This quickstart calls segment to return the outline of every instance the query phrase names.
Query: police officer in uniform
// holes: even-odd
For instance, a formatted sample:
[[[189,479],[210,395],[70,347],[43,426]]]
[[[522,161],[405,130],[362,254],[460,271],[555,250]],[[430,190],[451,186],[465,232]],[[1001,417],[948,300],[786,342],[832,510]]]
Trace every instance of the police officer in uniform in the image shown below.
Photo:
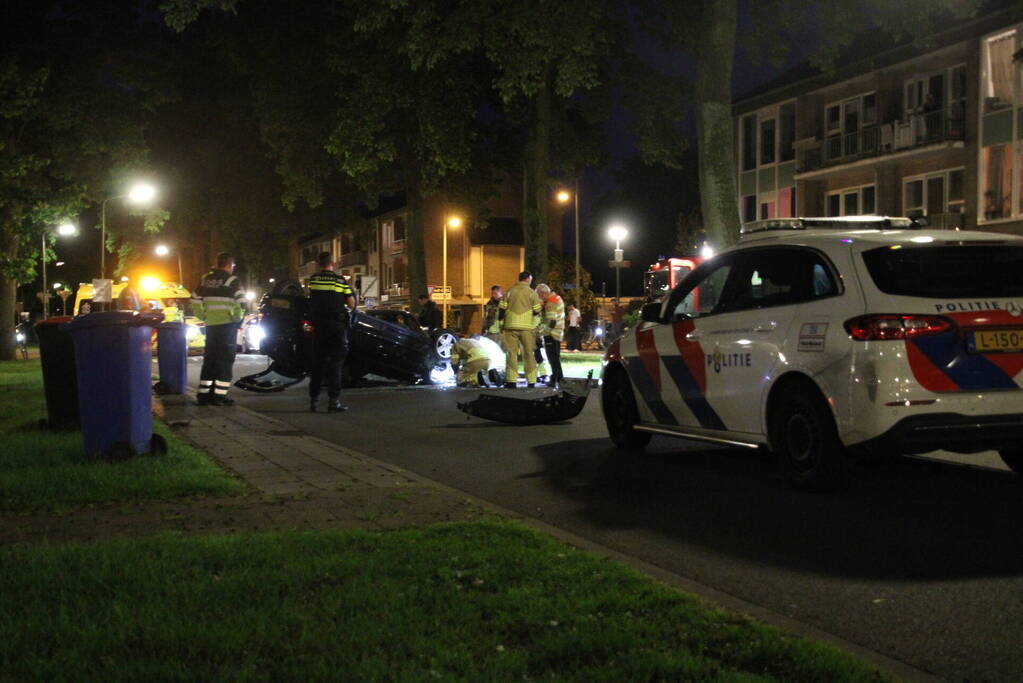
[[[240,287],[238,278],[233,274],[236,262],[230,253],[222,252],[217,255],[216,267],[204,275],[192,301],[192,305],[198,317],[205,321],[205,348],[197,399],[198,405],[231,405],[235,402],[227,396],[232,380],[233,365],[236,353],[236,334],[244,314],[244,293]]]
[[[348,408],[340,402],[341,369],[348,351],[349,310],[356,307],[352,289],[341,276],[335,273],[333,260],[330,252],[321,252],[317,260],[322,270],[311,276],[309,283],[310,316],[314,329],[313,349],[314,357],[309,387],[310,395],[310,411],[316,412],[321,385],[326,381],[329,401],[327,412],[343,412]]]

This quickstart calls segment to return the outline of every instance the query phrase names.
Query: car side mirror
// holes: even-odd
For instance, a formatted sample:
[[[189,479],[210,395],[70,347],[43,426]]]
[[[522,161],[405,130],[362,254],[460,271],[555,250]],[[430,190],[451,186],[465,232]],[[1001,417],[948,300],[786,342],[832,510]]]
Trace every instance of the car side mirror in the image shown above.
[[[660,323],[661,321],[661,302],[653,302],[644,305],[641,310],[641,317],[642,321]]]

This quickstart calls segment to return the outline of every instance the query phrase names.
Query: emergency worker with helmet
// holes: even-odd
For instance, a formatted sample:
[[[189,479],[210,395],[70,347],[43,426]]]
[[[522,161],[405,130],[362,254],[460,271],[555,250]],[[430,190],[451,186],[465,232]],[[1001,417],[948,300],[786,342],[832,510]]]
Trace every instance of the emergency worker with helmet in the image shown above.
[[[350,310],[355,309],[355,299],[351,288],[343,277],[334,272],[334,262],[330,252],[323,252],[316,258],[321,270],[309,278],[309,311],[314,330],[313,339],[313,364],[309,383],[310,410],[316,413],[322,384],[326,381],[328,397],[327,412],[342,412],[348,409],[340,400],[342,367],[348,352],[349,338]]]
[[[543,310],[541,323],[538,330],[551,370],[549,386],[559,386],[564,377],[560,357],[560,348],[565,329],[565,301],[546,284],[539,284],[536,289],[536,293],[542,304]]]
[[[503,337],[506,353],[506,388],[515,388],[520,347],[522,351],[527,385],[531,387],[535,386],[537,374],[536,361],[534,355],[536,340],[535,330],[540,321],[541,303],[536,293],[530,286],[533,277],[530,272],[524,271],[519,274],[518,283],[509,289],[499,305],[499,312],[502,317],[503,329]]]
[[[237,277],[233,273],[235,266],[234,256],[222,251],[216,257],[216,267],[203,276],[191,304],[198,318],[205,321],[205,348],[197,397],[197,405],[231,405],[235,402],[227,396],[232,380],[233,364],[235,359],[237,330],[244,316],[244,295]]]

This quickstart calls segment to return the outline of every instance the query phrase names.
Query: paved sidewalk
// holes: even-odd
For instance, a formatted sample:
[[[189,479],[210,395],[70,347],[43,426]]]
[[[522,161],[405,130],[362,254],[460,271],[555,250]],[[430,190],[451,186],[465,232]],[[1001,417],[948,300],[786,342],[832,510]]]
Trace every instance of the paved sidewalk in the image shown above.
[[[196,446],[248,485],[250,492],[240,496],[211,498],[197,497],[161,501],[90,506],[61,514],[0,516],[0,543],[78,540],[143,535],[162,530],[189,533],[223,533],[293,529],[362,528],[378,530],[447,521],[463,521],[497,513],[497,509],[467,495],[391,465],[372,460],[353,451],[297,431],[286,424],[241,407],[197,407],[191,398],[168,397],[155,401],[155,410],[181,439]]]

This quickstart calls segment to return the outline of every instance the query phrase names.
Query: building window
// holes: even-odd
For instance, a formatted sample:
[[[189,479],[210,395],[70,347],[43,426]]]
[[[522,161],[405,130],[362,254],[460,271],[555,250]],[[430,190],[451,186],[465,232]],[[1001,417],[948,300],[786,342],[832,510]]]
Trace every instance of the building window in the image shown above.
[[[796,216],[795,205],[795,187],[787,187],[779,189],[778,194],[778,206],[777,215],[779,218],[786,217],[792,217]]]
[[[981,149],[981,191],[984,220],[994,220],[1011,217],[1012,209],[1012,162],[1011,145],[1005,144]]]
[[[828,193],[826,202],[827,216],[834,217],[860,215],[869,215],[876,212],[876,189],[874,185],[855,188],[847,188]]]
[[[779,158],[781,162],[792,161],[795,157],[795,150],[793,144],[795,140],[795,102],[788,102],[780,106],[779,111]]]
[[[906,216],[915,217],[923,215],[934,216],[949,213],[962,214],[964,205],[963,184],[963,169],[953,169],[904,179],[903,212]]]
[[[775,148],[776,142],[775,138],[776,124],[775,119],[767,119],[760,122],[760,165],[771,164],[775,162]]]
[[[742,171],[748,171],[756,168],[756,115],[747,115],[742,118]]]
[[[406,237],[406,220],[404,215],[395,217],[393,224],[393,242],[403,242]]]
[[[377,249],[377,239],[378,231],[376,226],[372,226],[369,231],[369,242],[368,249],[369,253],[376,253]]]
[[[743,197],[743,222],[748,222],[756,220],[757,216],[757,203],[755,195],[751,195]]]
[[[879,137],[876,131],[877,117],[876,94],[867,93],[838,103],[829,104],[825,109],[825,153],[828,160],[857,154],[863,151],[873,151],[877,148]]]
[[[986,69],[982,86],[982,94],[984,105],[984,112],[986,113],[1012,106],[1014,99],[1013,76],[1014,69],[1013,56],[1015,49],[1015,31],[1010,31],[988,38],[984,45],[984,58]]]

